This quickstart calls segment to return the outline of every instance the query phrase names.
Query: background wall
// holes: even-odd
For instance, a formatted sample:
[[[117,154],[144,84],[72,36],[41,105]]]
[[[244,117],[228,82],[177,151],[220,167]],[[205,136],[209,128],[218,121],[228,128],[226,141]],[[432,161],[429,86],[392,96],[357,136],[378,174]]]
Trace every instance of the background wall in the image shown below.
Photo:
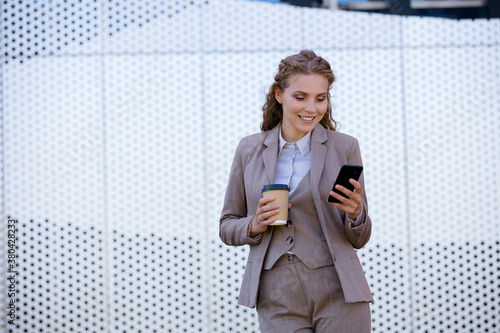
[[[499,217],[500,155],[500,20],[451,20],[354,13],[240,1],[162,1],[68,0],[64,1],[3,1],[1,10],[2,50],[0,87],[2,146],[1,188],[4,229],[9,218],[17,220],[17,284],[15,328],[7,324],[6,309],[1,312],[0,331],[29,332],[258,332],[256,311],[236,305],[248,249],[227,247],[218,239],[218,222],[232,157],[240,138],[259,130],[262,102],[281,59],[308,47],[329,60],[338,79],[332,90],[335,117],[341,124],[340,131],[358,137],[365,165],[366,188],[374,227],[369,245],[358,251],[376,302],[372,303],[373,332],[500,332],[500,221]],[[1,261],[1,309],[7,308],[7,253]],[[2,254],[7,250],[7,233],[0,234]]]

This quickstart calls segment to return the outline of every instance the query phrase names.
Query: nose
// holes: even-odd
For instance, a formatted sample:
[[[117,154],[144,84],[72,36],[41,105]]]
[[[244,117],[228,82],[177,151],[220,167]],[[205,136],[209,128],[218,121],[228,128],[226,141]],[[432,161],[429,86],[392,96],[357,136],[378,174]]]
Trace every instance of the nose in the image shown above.
[[[313,101],[306,103],[305,111],[310,112],[314,112],[315,108],[314,101]]]

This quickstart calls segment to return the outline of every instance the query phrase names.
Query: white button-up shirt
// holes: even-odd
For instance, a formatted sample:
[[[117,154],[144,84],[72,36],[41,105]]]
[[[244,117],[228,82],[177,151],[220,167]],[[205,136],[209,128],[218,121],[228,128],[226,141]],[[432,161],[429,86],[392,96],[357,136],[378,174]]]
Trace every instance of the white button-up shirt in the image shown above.
[[[274,183],[277,184],[287,184],[290,189],[290,195],[292,194],[302,179],[310,169],[311,161],[311,131],[306,134],[303,138],[296,142],[286,142],[282,136],[281,128],[280,127],[279,138],[279,149],[276,169]]]

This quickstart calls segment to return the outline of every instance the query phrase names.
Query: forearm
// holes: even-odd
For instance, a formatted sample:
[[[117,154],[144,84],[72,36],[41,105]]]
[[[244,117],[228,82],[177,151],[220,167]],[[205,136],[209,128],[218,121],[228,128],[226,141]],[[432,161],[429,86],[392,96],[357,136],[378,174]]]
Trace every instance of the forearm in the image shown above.
[[[352,243],[353,247],[358,249],[363,247],[369,240],[371,236],[371,231],[372,223],[370,218],[367,212],[366,204],[363,202],[363,207],[361,212],[356,220],[352,220],[345,213],[344,231],[348,239]]]

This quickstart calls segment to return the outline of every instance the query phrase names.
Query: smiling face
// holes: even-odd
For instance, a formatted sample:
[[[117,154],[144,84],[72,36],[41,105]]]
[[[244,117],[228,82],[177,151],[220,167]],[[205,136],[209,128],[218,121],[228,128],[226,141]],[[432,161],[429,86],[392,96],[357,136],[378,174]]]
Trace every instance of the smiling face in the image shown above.
[[[282,132],[283,138],[288,142],[295,142],[301,139],[319,123],[327,110],[328,104],[328,96],[329,84],[327,79],[321,75],[317,74],[297,74],[290,77],[290,85],[281,92],[278,88],[275,92],[275,97],[278,102],[282,104],[283,109]]]

